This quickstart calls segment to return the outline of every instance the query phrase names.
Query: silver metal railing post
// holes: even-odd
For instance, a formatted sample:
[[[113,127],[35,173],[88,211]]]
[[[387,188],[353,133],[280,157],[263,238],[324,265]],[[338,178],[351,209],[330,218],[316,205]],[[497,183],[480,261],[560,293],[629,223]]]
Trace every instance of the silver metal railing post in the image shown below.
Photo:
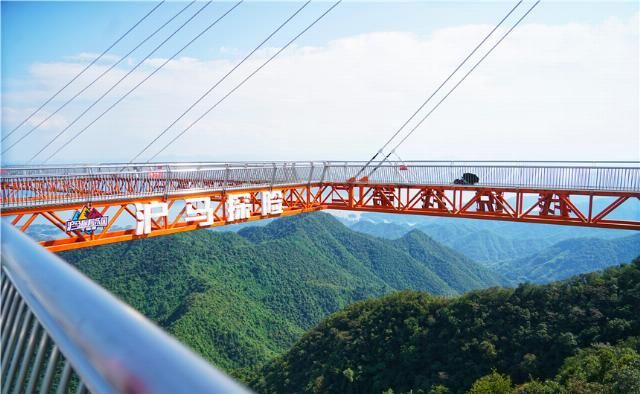
[[[324,162],[323,167],[322,173],[321,175],[320,182],[321,184],[324,183],[325,177],[329,164],[328,162]]]
[[[171,170],[169,165],[166,164],[162,167],[164,167],[164,173],[165,185],[164,196],[165,200],[167,200],[169,195],[172,190],[171,189],[171,185],[172,181],[171,176]]]
[[[277,167],[276,163],[272,163],[273,168],[272,173],[270,184],[270,185],[271,190],[274,186],[277,172]]]
[[[222,188],[223,191],[227,190],[226,189],[229,178],[230,172],[229,164],[226,164],[225,167],[224,178]]]
[[[91,167],[88,168],[88,173],[87,177],[89,182],[89,184],[93,186],[94,179],[93,175],[93,171]],[[90,203],[93,201],[93,187],[92,187],[87,197],[87,202]]]
[[[312,182],[312,180],[314,172],[314,164],[315,163],[311,162],[309,164],[310,167],[309,168],[308,184],[309,186]]]

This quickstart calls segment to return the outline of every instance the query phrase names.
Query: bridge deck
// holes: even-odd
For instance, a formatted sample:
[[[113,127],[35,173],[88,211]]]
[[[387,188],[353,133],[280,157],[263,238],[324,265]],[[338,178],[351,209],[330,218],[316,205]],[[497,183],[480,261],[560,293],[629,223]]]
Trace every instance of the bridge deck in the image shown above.
[[[640,229],[640,214],[619,208],[630,201],[640,199],[640,164],[635,162],[588,163],[584,162],[440,162],[374,163],[363,171],[363,162],[331,162],[255,163],[185,163],[47,167],[12,167],[3,169],[0,178],[2,215],[24,232],[34,223],[46,223],[60,230],[60,235],[52,235],[40,242],[52,250],[61,250],[165,234],[204,227],[323,209],[354,210],[429,215],[629,229]],[[460,181],[465,173],[474,174],[479,180],[473,184]],[[144,213],[145,205],[147,210],[160,210],[162,215]],[[138,225],[146,220],[150,222],[141,230]],[[85,218],[96,221],[79,222]]]

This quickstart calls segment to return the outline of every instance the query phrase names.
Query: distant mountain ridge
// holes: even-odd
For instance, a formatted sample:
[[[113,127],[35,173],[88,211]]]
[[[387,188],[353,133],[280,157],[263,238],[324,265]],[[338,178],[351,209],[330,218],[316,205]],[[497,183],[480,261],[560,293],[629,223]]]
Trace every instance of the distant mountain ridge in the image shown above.
[[[378,223],[364,220],[351,224],[350,229],[374,236],[392,239],[400,238],[410,231],[420,231],[437,241],[478,262],[493,262],[510,258],[524,256],[537,252],[551,245],[554,241],[544,238],[520,239],[507,238],[483,226],[475,227],[463,222],[447,225],[436,223],[422,223],[413,225],[393,223]]]
[[[627,237],[611,239],[587,238],[570,239],[561,241],[539,252],[529,256],[497,263],[492,267],[514,282],[530,281],[536,283],[545,283],[550,281],[564,279],[585,272],[590,272],[600,270],[609,266],[626,262],[640,255],[640,233]]]
[[[578,274],[597,270],[629,260],[640,254],[640,250],[635,233],[631,231],[566,226],[503,222],[463,219],[417,218],[407,215],[371,214],[366,213],[356,217],[342,217],[341,221],[354,230],[376,236],[395,239],[405,236],[409,231],[420,231],[437,241],[487,267],[492,268],[514,283],[529,281],[537,283],[545,283],[566,278]]]

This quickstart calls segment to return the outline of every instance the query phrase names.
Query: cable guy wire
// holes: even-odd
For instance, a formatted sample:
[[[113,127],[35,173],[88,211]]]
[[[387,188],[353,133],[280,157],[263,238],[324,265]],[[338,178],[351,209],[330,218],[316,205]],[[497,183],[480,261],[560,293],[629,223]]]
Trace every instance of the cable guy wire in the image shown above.
[[[175,30],[142,59],[130,70],[97,99],[93,102],[68,125],[62,130],[41,149],[29,159],[29,163],[31,162],[41,153],[80,119],[91,109],[96,105],[123,81],[130,75],[167,42],[188,24],[207,7],[211,4],[211,0],[210,0],[199,9],[189,18]]]
[[[541,0],[537,0],[515,23],[475,64],[447,93],[403,138],[394,147],[385,157],[369,174],[369,176],[375,172],[389,157],[392,154],[416,131],[429,116],[439,107],[460,84],[475,70],[494,49],[506,38],[535,7],[539,4]]]
[[[129,34],[133,30],[166,1],[163,0],[156,5],[121,36],[99,55],[86,66],[68,82],[41,105],[19,124],[2,138],[3,141],[17,130],[50,102],[56,97],[66,88],[89,69],[93,65],[98,61],[110,50]]]
[[[161,132],[138,153],[130,160],[130,164],[151,147],[155,142],[165,134],[181,119],[206,97],[231,74],[247,60],[290,21],[308,5],[312,1],[309,0],[300,7],[280,25],[238,63],[193,103],[179,116]]]
[[[447,77],[415,111],[395,132],[382,146],[373,156],[359,171],[355,176],[356,179],[383,151],[400,133],[431,100],[444,86],[460,69],[494,33],[503,23],[521,4],[523,0],[519,0],[513,7],[493,28],[457,66]]]
[[[206,111],[165,145],[146,162],[148,162],[152,160],[166,149],[189,130],[198,122],[202,119],[233,93],[274,59],[314,25],[323,18],[338,5],[343,1],[339,0],[330,7],[297,35],[281,48],[261,65],[238,84],[217,102]]]
[[[171,57],[167,59],[151,73],[126,93],[104,111],[97,117],[62,145],[42,162],[45,163],[67,146],[107,113],[121,102],[140,86],[143,84],[183,51],[225,17],[241,4],[245,0],[240,0],[222,15],[209,25],[185,45],[181,49],[174,53]]]
[[[22,136],[2,152],[5,153],[23,140],[55,115],[88,89],[119,64],[123,61],[146,42],[187,9],[197,1],[194,0],[181,9],[181,10],[148,36],[136,46],[107,69],[103,72],[91,82],[60,106],[43,120],[35,126],[28,132]]]

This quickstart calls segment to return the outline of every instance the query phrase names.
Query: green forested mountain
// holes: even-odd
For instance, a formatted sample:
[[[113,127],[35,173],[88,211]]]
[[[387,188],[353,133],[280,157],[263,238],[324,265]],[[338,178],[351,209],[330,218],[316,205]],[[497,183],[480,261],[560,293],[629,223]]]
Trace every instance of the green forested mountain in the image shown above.
[[[501,282],[505,284],[504,280],[493,272],[473,262],[469,259],[458,253],[453,253],[451,249],[433,240],[422,232],[417,230],[413,230],[401,238],[388,243],[406,252],[415,259],[424,263],[427,267],[441,278],[445,280],[449,286],[459,292],[463,292],[472,288],[480,288],[487,287],[487,284],[496,284]]]
[[[396,239],[401,237],[411,231],[412,227],[405,223],[401,224],[393,223],[378,223],[365,220],[361,220],[349,225],[352,230],[371,235],[382,238],[391,239]]]
[[[511,393],[512,385],[532,381],[513,392],[524,393],[635,393],[640,389],[640,361],[637,345],[631,338],[640,336],[640,258],[631,264],[608,269],[602,273],[583,274],[566,281],[543,285],[524,284],[515,289],[497,288],[474,291],[455,298],[438,297],[423,292],[405,291],[376,299],[358,302],[324,320],[300,339],[289,352],[268,364],[252,382],[258,392],[399,393],[463,393],[470,389],[472,393]],[[597,345],[590,347],[596,343],[609,343],[616,346]]]
[[[345,258],[358,260],[395,289],[422,288],[437,294],[452,294],[477,288],[493,286],[507,283],[503,278],[449,248],[434,241],[421,232],[413,231],[398,240],[387,240],[366,236],[350,230],[328,215],[324,214],[315,214],[295,219],[280,220],[277,225],[260,228],[247,228],[238,233],[247,239],[268,246],[268,242],[286,239],[301,239],[322,249],[321,253]]]
[[[596,271],[612,265],[629,261],[640,254],[640,233],[632,236],[611,239],[583,238],[564,240],[527,257],[503,261],[489,266],[515,282],[529,281],[536,283],[544,283],[556,280],[560,280],[584,272]]]
[[[420,230],[433,239],[482,264],[494,264],[500,261],[522,258],[544,251],[558,242],[582,238],[595,238],[606,240],[632,236],[634,232],[621,230],[524,223],[519,223],[453,218],[436,218],[411,215],[377,214],[364,214],[359,218],[342,218],[342,221],[352,229],[366,234],[389,239],[396,239],[413,230]],[[584,270],[576,272],[590,272],[586,266]],[[615,264],[612,260],[608,264]]]
[[[355,301],[403,289],[425,290],[435,294],[454,294],[474,288],[499,285],[505,283],[501,277],[421,234],[410,234],[397,241],[382,240],[352,231],[327,214],[316,213],[283,218],[260,228],[245,228],[237,234],[206,231],[198,231],[60,253],[64,258],[217,365],[228,370],[258,365],[285,351],[306,331],[327,315]]]
[[[460,219],[460,224],[455,226],[443,221],[410,224],[405,223],[373,221],[367,219],[350,223],[350,229],[376,236],[392,239],[401,237],[412,231],[419,231],[425,233],[432,239],[500,273],[514,283],[526,282],[543,283],[564,279],[581,273],[590,272],[627,261],[640,254],[640,236],[628,231],[601,229],[581,229],[571,232],[563,228],[568,226],[559,226],[535,224],[486,222]],[[581,234],[591,234],[600,236],[578,238]],[[558,227],[563,230],[551,230],[547,227]]]
[[[492,263],[503,260],[526,256],[543,250],[553,243],[553,237],[532,237],[531,232],[527,238],[502,236],[503,232],[494,230],[493,226],[464,222],[453,225],[449,225],[441,223],[420,223],[413,225],[393,223],[378,223],[364,220],[351,224],[350,228],[363,233],[379,237],[394,239],[401,237],[411,231],[419,230],[433,239],[480,263]]]
[[[516,239],[505,237],[488,230],[478,230],[457,238],[451,242],[446,244],[455,250],[459,251],[476,261],[486,264],[490,264],[494,262],[521,256],[526,256],[546,249],[554,243],[553,238],[528,238]]]

